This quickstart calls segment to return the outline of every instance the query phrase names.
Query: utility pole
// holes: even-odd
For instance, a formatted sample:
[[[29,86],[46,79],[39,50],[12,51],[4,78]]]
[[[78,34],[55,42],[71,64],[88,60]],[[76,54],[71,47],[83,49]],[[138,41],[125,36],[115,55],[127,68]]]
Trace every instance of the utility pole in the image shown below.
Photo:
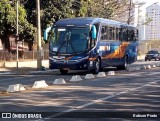
[[[18,36],[19,32],[18,26],[19,22],[18,17],[19,17],[18,10],[18,5],[19,7],[18,0],[16,2],[16,43],[17,41],[16,47],[16,51],[17,55],[16,56],[17,70],[18,72],[18,55],[19,57],[18,50],[18,46],[19,34]]]
[[[130,24],[131,18],[131,10],[132,4],[132,0],[130,0],[129,7],[129,12],[128,19],[127,23]]]
[[[41,50],[42,49],[41,44],[41,29],[40,16],[40,0],[36,0],[36,4],[37,16],[37,69],[40,70],[42,66]]]
[[[89,18],[90,16],[90,0],[87,0],[87,14]]]

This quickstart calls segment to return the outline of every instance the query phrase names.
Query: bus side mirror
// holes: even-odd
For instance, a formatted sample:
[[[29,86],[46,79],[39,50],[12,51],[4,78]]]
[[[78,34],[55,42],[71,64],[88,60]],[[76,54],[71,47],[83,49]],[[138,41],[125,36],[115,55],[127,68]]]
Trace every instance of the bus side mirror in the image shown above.
[[[93,25],[91,29],[92,33],[92,39],[96,39],[97,33],[95,25]]]
[[[44,40],[47,41],[48,40],[48,36],[49,32],[51,29],[51,27],[48,27],[44,32]]]

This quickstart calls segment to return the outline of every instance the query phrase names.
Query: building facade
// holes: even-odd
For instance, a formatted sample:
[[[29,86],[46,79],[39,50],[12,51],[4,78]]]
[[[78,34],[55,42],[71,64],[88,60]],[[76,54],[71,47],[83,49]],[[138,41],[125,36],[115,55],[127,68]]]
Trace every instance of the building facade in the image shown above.
[[[148,40],[160,40],[160,3],[155,3],[150,6],[146,8],[146,18],[150,18],[151,20],[145,27],[145,39]]]
[[[138,33],[139,37],[140,42],[141,41],[146,40],[145,27],[146,29],[145,23],[144,25],[145,21],[145,16],[139,16],[138,26],[137,27],[139,31],[139,35]]]

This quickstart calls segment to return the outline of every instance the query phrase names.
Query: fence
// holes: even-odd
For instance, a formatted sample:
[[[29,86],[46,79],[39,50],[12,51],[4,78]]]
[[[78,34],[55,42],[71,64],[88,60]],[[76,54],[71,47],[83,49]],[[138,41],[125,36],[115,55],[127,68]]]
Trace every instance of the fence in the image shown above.
[[[31,51],[20,51],[19,54],[19,60],[23,61],[24,60],[33,60],[37,59],[37,51],[35,50]],[[0,61],[16,61],[16,57],[17,57],[16,53],[9,52],[6,50],[1,50],[0,53]],[[44,52],[43,57],[42,55],[42,59],[48,59],[49,58],[48,55],[49,55],[49,51],[47,50],[42,51]]]
[[[151,40],[149,41],[144,41],[139,43],[138,50],[138,54],[140,55],[144,55],[150,50],[156,50],[160,51],[160,40]],[[19,51],[19,60],[36,60],[37,58],[37,51],[35,50],[31,51]],[[16,61],[16,53],[12,53],[7,51],[8,50],[0,50],[0,61]],[[42,59],[48,59],[49,57],[49,52],[46,48],[46,50],[44,50],[44,55],[43,53]]]
[[[160,40],[152,40],[148,41],[144,41],[139,43],[138,52],[139,55],[144,55],[150,50],[156,50],[160,51]]]

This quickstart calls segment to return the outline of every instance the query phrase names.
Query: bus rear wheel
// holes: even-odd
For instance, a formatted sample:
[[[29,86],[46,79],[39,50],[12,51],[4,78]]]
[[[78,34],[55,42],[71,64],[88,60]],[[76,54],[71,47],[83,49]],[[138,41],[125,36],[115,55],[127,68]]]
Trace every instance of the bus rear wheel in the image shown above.
[[[60,73],[63,74],[67,74],[68,72],[68,70],[60,69]]]
[[[123,65],[117,67],[118,70],[123,70],[127,69],[128,63],[128,56],[126,56],[124,57],[124,61]]]

